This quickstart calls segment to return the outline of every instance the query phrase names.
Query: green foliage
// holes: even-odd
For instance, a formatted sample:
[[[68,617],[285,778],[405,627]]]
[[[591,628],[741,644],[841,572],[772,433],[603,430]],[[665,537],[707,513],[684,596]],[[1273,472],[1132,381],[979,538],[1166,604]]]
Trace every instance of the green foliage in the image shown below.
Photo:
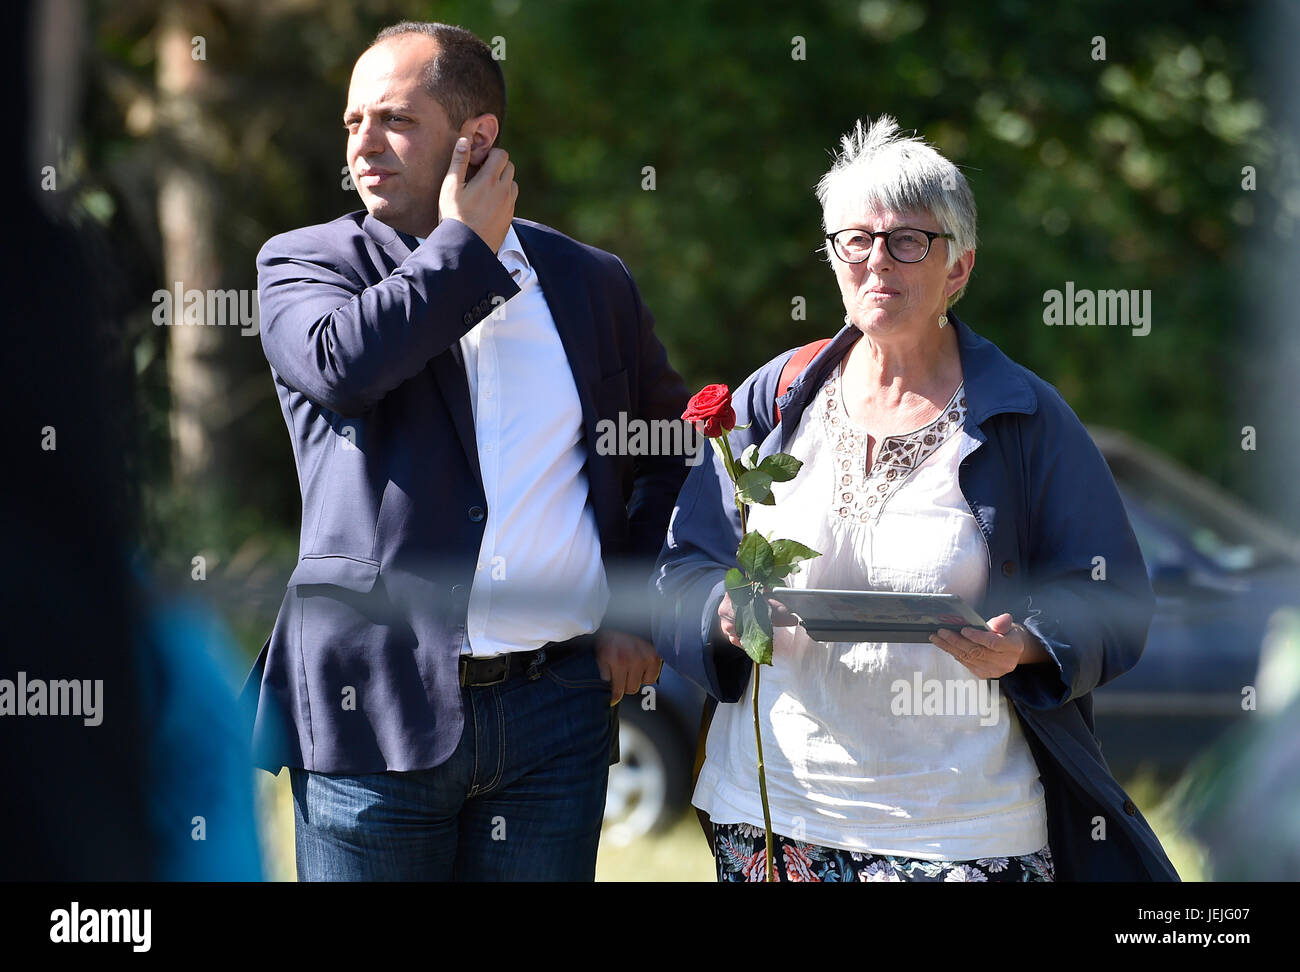
[[[760,469],[745,471],[740,475],[737,481],[737,490],[739,499],[748,504],[774,505],[775,501],[770,487],[773,481],[772,476]]]
[[[747,532],[741,542],[737,552],[737,562],[749,579],[759,584],[768,584],[775,565],[775,557],[772,547],[764,537],[756,532]]]
[[[747,586],[731,593],[737,628],[740,634],[743,650],[757,665],[771,665],[773,657],[773,639],[770,606],[761,592]]]
[[[798,562],[812,559],[822,554],[797,541],[786,539],[778,539],[771,542],[774,559],[774,566],[770,582],[774,585],[783,583],[789,575],[799,571]]]
[[[789,454],[781,453],[776,453],[767,457],[759,464],[758,469],[770,477],[771,481],[779,483],[790,481],[795,477],[802,466],[802,462]]]

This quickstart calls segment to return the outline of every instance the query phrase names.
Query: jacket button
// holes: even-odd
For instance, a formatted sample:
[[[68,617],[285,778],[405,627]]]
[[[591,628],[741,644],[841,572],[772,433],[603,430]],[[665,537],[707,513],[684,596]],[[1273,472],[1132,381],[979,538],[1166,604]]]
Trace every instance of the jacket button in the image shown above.
[[[1123,809],[1125,813],[1131,816],[1135,815],[1137,811],[1135,804],[1130,800],[1126,800],[1123,805]]]
[[[473,522],[481,522],[485,516],[485,510],[481,507],[476,505],[469,508],[468,513],[469,520]]]
[[[470,313],[466,313],[463,318],[463,323],[466,325],[471,325],[473,322],[473,318]]]
[[[1009,577],[1014,575],[1016,570],[1015,562],[1011,560],[1005,560],[1001,566],[1001,571],[1003,575]]]

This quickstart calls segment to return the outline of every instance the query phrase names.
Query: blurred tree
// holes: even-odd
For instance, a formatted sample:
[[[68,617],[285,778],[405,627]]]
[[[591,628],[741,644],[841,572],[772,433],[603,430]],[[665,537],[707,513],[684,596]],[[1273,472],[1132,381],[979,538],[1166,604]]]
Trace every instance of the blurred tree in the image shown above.
[[[157,40],[156,69],[157,137],[166,150],[157,156],[158,218],[164,269],[162,289],[178,298],[191,291],[207,294],[222,289],[222,262],[217,245],[218,214],[222,211],[222,187],[212,171],[211,160],[223,146],[210,144],[221,134],[212,117],[212,86],[204,48],[196,47],[210,31],[211,12],[207,5],[170,0],[163,5],[155,32]],[[226,430],[226,384],[219,354],[227,335],[209,315],[217,306],[205,300],[195,326],[188,326],[183,302],[170,304],[173,325],[168,328],[168,385],[172,398],[171,419],[177,485],[198,491],[221,478],[221,441]]]

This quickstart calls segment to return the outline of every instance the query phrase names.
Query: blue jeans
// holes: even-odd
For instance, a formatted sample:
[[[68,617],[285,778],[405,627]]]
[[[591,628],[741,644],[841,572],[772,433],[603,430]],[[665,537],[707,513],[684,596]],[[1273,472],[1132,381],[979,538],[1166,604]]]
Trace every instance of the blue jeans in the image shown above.
[[[291,768],[298,880],[303,881],[594,881],[596,855],[604,808],[611,743],[610,683],[600,677],[595,657],[588,651],[552,662],[500,684],[461,689],[466,723],[457,748],[447,762],[428,770],[338,776]]]

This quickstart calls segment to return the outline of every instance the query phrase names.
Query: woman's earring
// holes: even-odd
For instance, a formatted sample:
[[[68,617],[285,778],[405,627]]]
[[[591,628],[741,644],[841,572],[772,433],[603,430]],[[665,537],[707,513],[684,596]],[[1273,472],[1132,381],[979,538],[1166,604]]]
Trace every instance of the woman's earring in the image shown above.
[[[944,314],[939,316],[938,321],[939,328],[941,329],[948,324],[948,317]]]

